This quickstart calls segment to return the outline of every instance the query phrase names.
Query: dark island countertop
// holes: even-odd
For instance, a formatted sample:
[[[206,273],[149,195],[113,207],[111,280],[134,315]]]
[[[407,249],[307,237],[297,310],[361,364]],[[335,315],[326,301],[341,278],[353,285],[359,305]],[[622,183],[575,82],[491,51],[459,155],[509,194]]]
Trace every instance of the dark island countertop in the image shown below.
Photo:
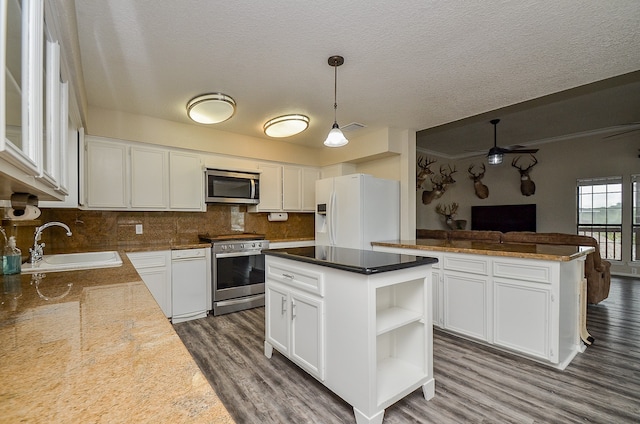
[[[438,258],[371,251],[327,246],[302,247],[262,250],[265,255],[278,257],[342,270],[367,275],[392,271],[436,263]]]

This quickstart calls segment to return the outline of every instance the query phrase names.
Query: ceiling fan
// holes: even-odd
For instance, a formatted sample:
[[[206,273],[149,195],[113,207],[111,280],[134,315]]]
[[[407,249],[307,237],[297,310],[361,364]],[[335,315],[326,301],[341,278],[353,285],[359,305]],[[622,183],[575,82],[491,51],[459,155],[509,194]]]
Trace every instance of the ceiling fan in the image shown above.
[[[500,119],[494,119],[489,122],[494,126],[494,145],[487,154],[488,162],[491,165],[495,165],[503,163],[503,155],[506,154],[536,153],[540,149],[525,149],[520,146],[516,146],[504,148],[497,146],[497,125],[500,121]]]

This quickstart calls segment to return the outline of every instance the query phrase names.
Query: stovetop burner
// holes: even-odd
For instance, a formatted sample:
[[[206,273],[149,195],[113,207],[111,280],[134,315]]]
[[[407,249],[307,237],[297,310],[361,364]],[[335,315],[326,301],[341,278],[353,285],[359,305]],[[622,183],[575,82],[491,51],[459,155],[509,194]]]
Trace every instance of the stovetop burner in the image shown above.
[[[199,234],[198,236],[201,241],[213,243],[214,242],[222,241],[241,240],[265,240],[265,234],[245,233],[238,233],[222,234],[212,235],[208,234]]]

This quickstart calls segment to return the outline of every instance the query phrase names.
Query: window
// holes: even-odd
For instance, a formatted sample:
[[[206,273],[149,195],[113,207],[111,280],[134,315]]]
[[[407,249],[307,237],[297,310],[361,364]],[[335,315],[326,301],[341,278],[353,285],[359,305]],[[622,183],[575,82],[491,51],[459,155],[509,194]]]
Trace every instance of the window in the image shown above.
[[[601,256],[606,259],[615,260],[621,260],[622,209],[622,177],[608,177],[610,178],[578,179],[578,207],[577,230],[578,234],[594,237],[599,243]]]
[[[632,261],[640,261],[640,175],[631,175],[632,189]]]

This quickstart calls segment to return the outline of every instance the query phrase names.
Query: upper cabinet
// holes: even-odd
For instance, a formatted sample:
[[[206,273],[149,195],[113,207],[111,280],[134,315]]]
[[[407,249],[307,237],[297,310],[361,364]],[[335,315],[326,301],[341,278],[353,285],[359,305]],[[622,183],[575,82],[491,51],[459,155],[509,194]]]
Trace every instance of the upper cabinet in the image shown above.
[[[66,149],[68,138],[69,100],[69,88],[62,71],[60,47],[56,39],[55,33],[45,22],[45,0],[6,0],[0,7],[0,61],[5,71],[0,84],[0,168],[0,199],[8,199],[13,192],[27,192],[38,195],[41,200],[62,200],[68,192],[68,169]]]
[[[249,212],[315,212],[315,183],[320,174],[317,168],[272,164],[259,164],[260,174],[260,203],[249,208]]]
[[[90,209],[120,209],[149,210],[205,211],[203,182],[204,174],[200,157],[196,154],[158,147],[103,138],[86,136],[85,141],[85,157],[83,166],[85,170],[83,206]]]

